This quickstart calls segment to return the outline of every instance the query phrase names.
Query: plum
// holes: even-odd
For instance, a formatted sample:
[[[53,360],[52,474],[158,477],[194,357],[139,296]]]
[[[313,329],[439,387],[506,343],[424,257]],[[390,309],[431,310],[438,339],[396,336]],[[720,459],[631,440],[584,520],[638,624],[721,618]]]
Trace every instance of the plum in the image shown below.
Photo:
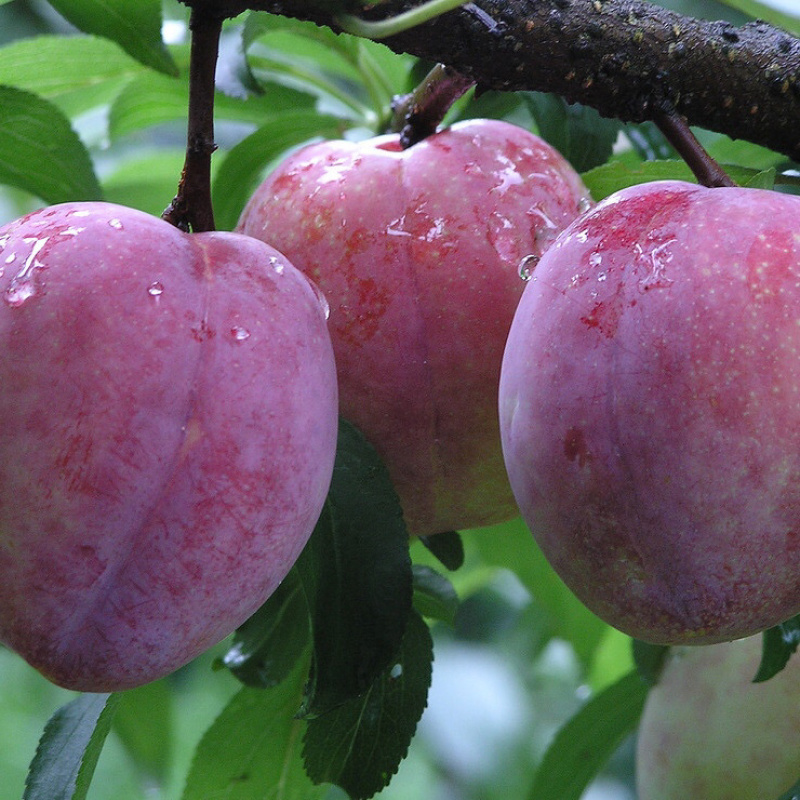
[[[607,198],[563,232],[535,269],[513,321],[503,361],[499,397],[502,440],[510,481],[524,518],[556,571],[589,608],[620,630],[652,643],[711,643],[749,636],[800,612],[800,583],[797,578],[800,524],[800,199],[772,191],[737,188],[709,189],[680,182],[656,182],[621,191]]]
[[[331,306],[330,325],[339,374],[341,414],[362,430],[386,463],[412,534],[424,535],[492,524],[518,514],[503,464],[496,407],[500,362],[511,319],[525,285],[521,277],[561,229],[589,204],[587,192],[578,175],[558,152],[530,132],[500,121],[472,120],[454,125],[403,151],[395,134],[359,142],[329,141],[307,146],[280,165],[255,192],[239,220],[238,230],[272,243],[320,286]]]
[[[67,203],[37,211],[0,229],[0,639],[53,681],[72,690],[108,691],[137,686],[171,672],[226,636],[262,604],[292,566],[318,518],[331,478],[337,430],[337,389],[333,353],[319,291],[274,248],[237,234],[212,232],[190,235],[139,211],[104,203]]]
[[[649,692],[639,729],[636,760],[637,797],[641,800],[685,800],[690,797],[705,800],[753,800],[779,797],[797,781],[800,771],[800,658],[794,655],[783,670],[765,682],[753,683],[761,655],[761,636],[755,636],[733,642],[701,647],[676,647],[670,652],[658,684]]]

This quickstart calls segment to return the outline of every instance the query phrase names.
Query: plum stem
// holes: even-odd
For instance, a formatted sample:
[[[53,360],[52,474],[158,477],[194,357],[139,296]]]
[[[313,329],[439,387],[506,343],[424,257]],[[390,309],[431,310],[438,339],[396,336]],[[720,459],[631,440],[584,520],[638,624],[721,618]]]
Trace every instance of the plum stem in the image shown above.
[[[736,184],[717,162],[708,153],[691,130],[686,119],[674,110],[666,110],[656,115],[654,121],[658,128],[687,164],[701,185],[712,188],[737,186]]]
[[[216,148],[214,141],[214,109],[215,75],[223,17],[205,10],[192,8],[190,19],[191,43],[189,77],[189,96],[186,156],[176,195],[161,217],[182,230],[197,232],[216,230],[211,195],[211,157]]]
[[[396,98],[393,104],[393,116],[392,129],[400,132],[400,143],[404,149],[409,147],[434,133],[455,101],[468,91],[474,84],[473,80],[443,64],[437,64],[428,74],[413,92]]]

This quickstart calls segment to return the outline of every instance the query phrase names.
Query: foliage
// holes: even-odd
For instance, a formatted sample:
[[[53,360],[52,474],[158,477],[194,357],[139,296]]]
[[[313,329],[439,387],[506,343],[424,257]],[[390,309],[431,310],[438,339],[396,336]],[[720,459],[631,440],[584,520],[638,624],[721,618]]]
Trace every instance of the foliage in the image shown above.
[[[629,641],[586,610],[556,577],[519,520],[488,530],[449,534],[409,546],[395,497],[376,455],[355,430],[343,426],[333,490],[311,543],[277,593],[223,645],[169,678],[123,695],[76,696],[48,685],[6,650],[0,652],[0,770],[25,798],[211,798],[337,798],[434,796],[446,787],[462,798],[576,798],[598,777],[615,782],[621,798],[631,784],[629,734],[635,730],[649,684],[656,682],[665,650]],[[159,215],[175,194],[185,146],[188,66],[188,11],[173,0],[50,0],[63,17],[0,0],[0,183],[0,222],[50,202],[104,198]],[[231,230],[258,180],[288,151],[318,138],[363,138],[388,128],[394,96],[411,91],[428,66],[377,43],[254,11],[225,23],[217,79],[213,195],[218,227]],[[653,125],[626,125],[549,95],[469,93],[453,106],[446,121],[483,115],[503,118],[539,132],[579,168],[596,200],[634,183],[693,176]],[[795,191],[797,166],[760,147],[699,130],[704,146],[741,184]],[[483,716],[478,738],[469,731],[470,690],[448,705],[440,698],[459,683],[452,653],[471,667],[474,693],[491,683],[488,709],[508,708],[515,722],[493,730]],[[758,16],[800,34],[800,18],[753,0],[731,0],[702,7],[737,22]],[[781,670],[798,645],[798,623],[794,619],[766,634],[760,681]],[[662,3],[687,13],[699,13],[695,1]],[[443,659],[428,696],[433,652]],[[107,735],[95,785],[88,785]],[[475,741],[492,762],[487,766],[473,750]],[[41,723],[52,714],[35,749]],[[502,668],[489,655],[502,653]]]

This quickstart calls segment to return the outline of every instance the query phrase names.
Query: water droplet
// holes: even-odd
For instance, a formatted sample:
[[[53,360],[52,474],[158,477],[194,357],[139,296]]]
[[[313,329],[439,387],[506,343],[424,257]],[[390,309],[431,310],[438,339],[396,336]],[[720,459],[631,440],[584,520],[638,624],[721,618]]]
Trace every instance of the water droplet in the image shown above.
[[[123,230],[123,225],[121,221],[117,218],[113,218],[108,221],[108,225],[115,229],[119,230]]]
[[[91,215],[91,212],[87,210],[76,210],[71,212],[69,216],[82,217],[87,217]]]
[[[403,668],[402,664],[398,663],[391,668],[390,674],[390,678],[395,679],[400,678],[403,674]]]
[[[269,264],[273,267],[275,272],[280,275],[284,273],[285,269],[285,265],[278,257],[274,256],[269,256]]]
[[[6,246],[11,236],[11,234],[6,234],[1,237],[0,238],[0,251],[2,251]]]
[[[236,342],[241,342],[245,341],[251,336],[250,332],[246,329],[240,326],[233,326],[230,330],[231,334]]]
[[[7,264],[11,264],[16,258],[16,253],[11,253],[10,255],[6,257],[5,262]]]
[[[316,295],[326,321],[330,318],[330,306],[326,297],[319,287],[313,281],[309,280],[309,282]]]
[[[163,284],[159,281],[155,281],[148,286],[147,292],[151,297],[158,298],[163,294],[164,288]]]
[[[596,268],[600,266],[602,262],[602,255],[598,253],[592,253],[589,257],[588,262],[590,267]]]
[[[597,279],[599,282],[605,282],[607,279],[607,274],[604,272],[602,272],[598,274]]]
[[[577,211],[579,214],[583,214],[587,212],[592,206],[592,200],[588,197],[581,197],[577,205]]]
[[[540,259],[540,256],[536,254],[528,254],[520,262],[518,270],[520,278],[526,282],[530,280],[537,265]]]
[[[36,293],[36,288],[32,279],[28,278],[20,279],[18,275],[12,281],[10,285],[6,290],[4,294],[4,299],[7,304],[12,307],[20,307],[26,301]]]

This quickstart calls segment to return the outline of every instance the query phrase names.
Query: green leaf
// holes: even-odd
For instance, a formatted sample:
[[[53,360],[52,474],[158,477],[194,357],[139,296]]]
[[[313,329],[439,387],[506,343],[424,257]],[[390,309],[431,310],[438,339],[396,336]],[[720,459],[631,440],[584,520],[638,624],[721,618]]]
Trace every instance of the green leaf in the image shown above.
[[[157,152],[145,155],[138,155],[118,164],[118,168],[104,180],[103,187],[106,200],[141,210],[158,217],[175,196],[185,159],[185,149],[160,148]]]
[[[626,737],[635,730],[642,712],[649,686],[633,671],[592,698],[580,711],[560,729],[546,753],[537,771],[529,800],[579,800],[585,789]]]
[[[222,659],[222,663],[244,684],[257,688],[269,688],[284,680],[308,646],[310,635],[308,609],[304,592],[296,571],[292,570],[265,604],[236,631],[231,646]]]
[[[228,800],[311,800],[324,794],[323,788],[313,786],[305,773],[300,751],[305,722],[294,717],[301,700],[307,665],[307,659],[299,659],[286,679],[275,687],[267,689],[244,688],[237,693],[203,736],[196,750],[183,795],[183,800],[212,800],[219,797]]]
[[[55,105],[35,95],[13,88],[0,86],[0,182],[28,191],[48,203],[56,203],[71,200],[98,200],[102,195],[88,152],[64,115]]]
[[[383,673],[364,694],[308,722],[303,753],[308,774],[316,783],[331,782],[340,786],[355,800],[371,797],[387,785],[405,756],[419,720],[426,706],[431,677],[433,646],[428,628],[419,615],[411,613],[400,652],[394,664]]]
[[[145,69],[112,42],[93,36],[38,36],[13,42],[0,49],[0,83],[32,92],[55,103],[68,115],[74,115],[110,101],[128,81]]]
[[[96,765],[120,698],[119,693],[111,694],[82,694],[54,713],[46,725],[28,774],[23,800],[82,800],[86,797]]]
[[[800,35],[800,16],[776,9],[770,5],[754,0],[721,0],[726,6],[739,10],[754,18],[766,21],[783,28],[787,31],[796,35]]]
[[[177,68],[161,37],[162,11],[162,0],[66,0],[49,0],[50,4],[70,22],[84,32],[105,37],[117,43],[134,58],[149,67],[168,74],[177,74]]]
[[[773,677],[783,669],[800,644],[800,615],[765,631],[762,636],[763,647],[761,661],[753,682],[763,682]]]
[[[621,122],[601,117],[597,111],[592,108],[576,104],[571,105],[557,95],[534,92],[523,92],[522,97],[536,122],[540,135],[567,158],[577,171],[582,172],[606,162],[612,153],[613,146],[621,129]]]
[[[333,477],[323,514],[294,568],[302,584],[312,619],[313,649],[311,671],[302,713],[312,716],[320,714],[364,692],[393,659],[402,641],[412,603],[412,577],[407,534],[399,502],[386,470],[374,450],[356,428],[341,420]]]
[[[166,680],[159,680],[121,693],[112,727],[145,780],[163,783],[167,776],[172,756],[172,695]]]
[[[449,570],[454,571],[463,566],[465,555],[463,542],[459,533],[452,531],[439,533],[433,536],[419,537],[421,543]]]
[[[600,200],[621,189],[651,181],[666,180],[678,180],[697,183],[697,180],[685,162],[678,160],[648,161],[632,165],[619,161],[613,161],[584,173],[582,177],[593,198]],[[723,165],[724,169],[737,184],[744,186],[755,180],[757,184],[767,178],[760,170],[732,165]],[[775,183],[787,181],[785,176],[775,175]]]
[[[793,785],[790,789],[778,798],[778,800],[800,800],[800,780]]]
[[[669,142],[659,128],[652,122],[626,125],[621,129],[637,154],[642,160],[675,160],[678,156],[677,152]]]
[[[449,580],[428,566],[418,564],[414,564],[412,568],[413,576],[413,606],[422,616],[442,621],[454,627],[456,614],[459,606],[459,599],[455,589]]]
[[[519,519],[477,532],[473,538],[485,563],[505,568],[513,571],[536,600],[540,607],[549,615],[552,634],[570,642],[584,664],[589,664],[596,648],[608,626],[586,608],[574,595],[552,569],[523,522]]]
[[[632,643],[633,656],[639,676],[650,686],[655,685],[658,681],[667,656],[670,646],[652,644],[634,639]]]
[[[221,163],[213,181],[212,194],[217,227],[222,230],[230,230],[234,228],[245,205],[263,176],[266,166],[280,157],[290,148],[318,137],[332,138],[341,134],[342,128],[340,119],[309,111],[282,112],[269,119],[255,132],[233,147]]]

